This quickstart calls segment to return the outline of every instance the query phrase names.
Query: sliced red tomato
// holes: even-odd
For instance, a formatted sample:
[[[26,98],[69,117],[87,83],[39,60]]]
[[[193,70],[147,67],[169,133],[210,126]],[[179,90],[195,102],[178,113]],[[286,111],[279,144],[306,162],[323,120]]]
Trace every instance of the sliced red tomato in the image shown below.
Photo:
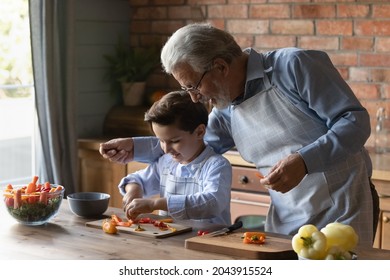
[[[149,217],[142,217],[144,218],[140,218],[138,221],[138,223],[143,224],[153,224],[154,222],[154,220]]]
[[[198,236],[202,236],[208,234],[209,232],[208,231],[198,230],[197,234]]]
[[[130,227],[133,223],[129,221],[122,221],[120,222],[116,222],[116,224],[117,226]]]
[[[159,221],[157,221],[157,220],[153,223],[155,227],[157,227],[162,230],[165,230],[169,228],[168,225],[163,222]]]
[[[118,216],[116,214],[112,214],[111,217],[112,220],[116,223],[122,222],[122,219]]]

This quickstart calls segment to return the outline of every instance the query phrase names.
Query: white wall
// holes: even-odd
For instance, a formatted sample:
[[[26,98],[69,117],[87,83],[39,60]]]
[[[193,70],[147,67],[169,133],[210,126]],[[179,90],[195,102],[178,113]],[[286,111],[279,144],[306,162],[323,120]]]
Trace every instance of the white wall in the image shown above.
[[[118,36],[122,36],[125,42],[129,42],[129,36],[130,6],[128,0],[77,0],[75,3],[75,12],[74,19],[75,35],[76,83],[75,88],[77,92],[78,100],[78,115],[77,119],[78,123],[78,137],[83,138],[100,137],[102,134],[104,118],[109,110],[117,101],[117,97],[113,96],[109,91],[109,83],[103,80],[106,68],[106,63],[103,58],[103,54],[114,52],[114,46],[117,42]]]

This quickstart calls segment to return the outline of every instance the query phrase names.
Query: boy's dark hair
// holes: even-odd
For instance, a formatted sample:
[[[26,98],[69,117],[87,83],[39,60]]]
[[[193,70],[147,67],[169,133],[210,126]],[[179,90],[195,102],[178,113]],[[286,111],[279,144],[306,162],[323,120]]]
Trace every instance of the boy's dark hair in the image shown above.
[[[155,102],[145,114],[144,121],[149,122],[149,124],[156,123],[162,125],[169,125],[176,124],[180,130],[187,131],[191,133],[201,124],[207,126],[208,120],[208,112],[206,106],[201,102],[194,103],[191,99],[190,95],[184,91],[174,91],[165,95],[159,100]]]

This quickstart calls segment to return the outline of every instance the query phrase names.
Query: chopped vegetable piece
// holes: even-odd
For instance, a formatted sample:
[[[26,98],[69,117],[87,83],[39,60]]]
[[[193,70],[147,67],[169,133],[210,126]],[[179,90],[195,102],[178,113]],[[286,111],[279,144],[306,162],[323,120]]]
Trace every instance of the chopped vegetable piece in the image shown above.
[[[111,219],[105,219],[102,224],[102,228],[105,233],[114,234],[118,233],[117,232],[117,230],[115,222]]]
[[[262,244],[265,242],[266,236],[264,232],[245,232],[243,236],[243,243],[248,244]]]
[[[39,201],[39,202],[45,205],[47,205],[48,199],[48,193],[46,192],[42,192],[41,194],[40,192]]]
[[[22,192],[19,188],[14,194],[14,209],[18,209],[22,204],[22,200],[21,196]]]
[[[143,229],[139,224],[137,227],[137,228],[134,229],[134,231],[145,231],[144,227]]]

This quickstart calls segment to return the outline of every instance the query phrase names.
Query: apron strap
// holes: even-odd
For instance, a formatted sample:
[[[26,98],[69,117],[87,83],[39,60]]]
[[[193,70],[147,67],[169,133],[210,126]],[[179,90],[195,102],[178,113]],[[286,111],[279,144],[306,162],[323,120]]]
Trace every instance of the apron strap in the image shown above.
[[[271,67],[269,68],[264,70],[264,76],[263,81],[266,89],[272,88],[271,87],[272,85],[268,76],[267,73],[272,72],[273,68]]]

